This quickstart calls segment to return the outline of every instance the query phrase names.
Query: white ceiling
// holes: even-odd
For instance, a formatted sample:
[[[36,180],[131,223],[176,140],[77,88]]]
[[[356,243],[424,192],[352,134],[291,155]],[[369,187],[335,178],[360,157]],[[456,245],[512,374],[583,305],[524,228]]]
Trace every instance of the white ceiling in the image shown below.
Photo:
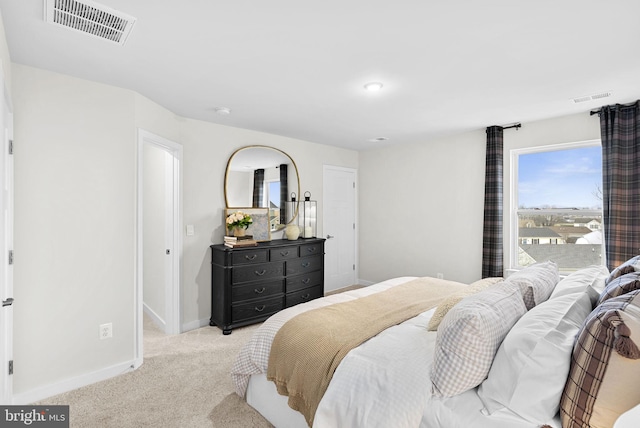
[[[138,19],[125,47],[44,22],[43,15],[44,0],[0,0],[0,5],[12,61],[134,90],[177,114],[186,117],[359,150],[391,144],[414,143],[461,132],[588,111],[607,104],[632,102],[640,98],[640,0],[486,0],[482,1],[372,0],[223,0],[102,0],[98,2]],[[571,99],[612,90],[612,97],[577,104]],[[383,81],[383,90],[368,94],[362,87],[368,81]],[[213,112],[216,107],[229,107],[233,113],[223,116]],[[368,141],[378,137],[389,138],[384,142]]]

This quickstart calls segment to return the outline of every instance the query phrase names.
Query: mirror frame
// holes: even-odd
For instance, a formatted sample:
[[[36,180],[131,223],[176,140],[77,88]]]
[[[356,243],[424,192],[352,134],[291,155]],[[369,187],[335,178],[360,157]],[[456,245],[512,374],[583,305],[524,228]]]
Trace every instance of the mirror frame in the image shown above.
[[[280,153],[290,159],[295,171],[297,179],[298,193],[299,194],[301,190],[300,181],[300,175],[295,161],[285,152],[274,147],[262,145],[250,145],[248,146],[240,147],[232,153],[227,162],[224,181],[224,195],[226,208],[238,208],[229,206],[229,199],[227,190],[230,168],[233,159],[238,152],[248,149],[257,148],[273,150]],[[289,224],[293,223],[297,218],[299,211],[299,204],[300,196],[298,195],[296,199],[294,212],[289,222],[284,225],[281,224],[275,231],[279,231],[285,228]]]

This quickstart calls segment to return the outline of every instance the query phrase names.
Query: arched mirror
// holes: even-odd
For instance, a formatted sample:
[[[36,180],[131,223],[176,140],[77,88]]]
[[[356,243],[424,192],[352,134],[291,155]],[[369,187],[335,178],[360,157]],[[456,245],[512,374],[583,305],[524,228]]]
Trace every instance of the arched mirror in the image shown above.
[[[247,146],[236,150],[229,159],[225,174],[225,201],[227,208],[246,207],[268,207],[271,231],[278,231],[294,220],[298,214],[299,176],[296,164],[290,156],[281,150],[266,146]],[[292,194],[296,194],[296,201],[292,203]]]

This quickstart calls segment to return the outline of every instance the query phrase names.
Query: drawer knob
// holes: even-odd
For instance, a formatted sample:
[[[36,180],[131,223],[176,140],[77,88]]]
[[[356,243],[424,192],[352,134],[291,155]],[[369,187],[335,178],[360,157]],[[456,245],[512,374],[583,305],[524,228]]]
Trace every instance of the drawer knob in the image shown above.
[[[266,289],[267,288],[263,287],[260,289],[254,289],[254,292],[258,294],[262,294]]]
[[[280,252],[281,256],[285,257],[285,256],[289,255],[289,251],[282,251]]]
[[[303,262],[302,265],[303,268],[306,268],[310,266],[310,262]]]
[[[308,293],[300,297],[304,300],[305,300],[309,299],[310,295],[310,293]]]
[[[265,305],[261,305],[263,306],[253,308],[256,310],[254,311],[261,312],[265,309]]]
[[[309,247],[308,246],[307,251],[311,253],[312,252],[316,252],[316,247]]]
[[[252,254],[254,255],[245,255],[245,259],[248,260],[254,260],[257,256],[257,254]]]
[[[302,279],[301,282],[305,284],[308,284],[309,283],[311,279],[309,278],[304,278],[306,279]]]
[[[254,271],[255,274],[259,276],[263,276],[266,272],[267,271],[263,269],[262,271]]]

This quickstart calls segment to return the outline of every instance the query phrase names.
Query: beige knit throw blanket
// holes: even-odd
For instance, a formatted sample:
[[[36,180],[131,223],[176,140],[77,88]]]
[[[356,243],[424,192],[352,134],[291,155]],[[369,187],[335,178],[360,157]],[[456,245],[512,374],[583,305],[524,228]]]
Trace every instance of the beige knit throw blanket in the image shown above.
[[[436,306],[445,297],[467,286],[461,283],[428,277],[416,279],[384,291],[361,298],[316,309],[297,315],[282,326],[274,338],[270,352],[267,373],[267,379],[275,382],[278,392],[289,397],[288,403],[291,408],[304,414],[307,423],[311,426],[318,406],[337,367],[348,352],[389,327],[396,325]]]

